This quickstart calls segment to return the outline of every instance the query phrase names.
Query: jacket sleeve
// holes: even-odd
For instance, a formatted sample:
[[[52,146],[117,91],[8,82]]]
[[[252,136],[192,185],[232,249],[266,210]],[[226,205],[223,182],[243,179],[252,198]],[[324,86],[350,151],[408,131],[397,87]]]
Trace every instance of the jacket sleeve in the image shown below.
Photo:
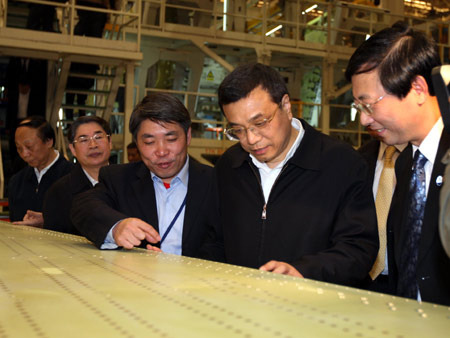
[[[127,217],[127,216],[117,210],[116,204],[117,198],[117,193],[113,186],[114,181],[106,167],[100,169],[99,182],[94,188],[79,194],[74,199],[70,214],[72,222],[81,234],[91,241],[99,248],[104,242],[107,234],[114,224]]]
[[[199,257],[205,259],[220,262],[226,262],[225,256],[224,243],[221,219],[219,209],[219,196],[217,188],[217,184],[216,169],[213,172],[213,177],[211,187],[208,193],[208,201],[207,230],[205,239],[199,252]]]
[[[319,280],[340,284],[357,286],[368,278],[368,274],[377,256],[379,245],[377,222],[372,190],[367,178],[367,165],[362,161],[357,161],[346,175],[348,179],[335,183],[341,185],[339,199],[339,204],[331,231],[328,248],[315,254],[305,255],[293,263],[294,267],[301,272],[304,277]]]

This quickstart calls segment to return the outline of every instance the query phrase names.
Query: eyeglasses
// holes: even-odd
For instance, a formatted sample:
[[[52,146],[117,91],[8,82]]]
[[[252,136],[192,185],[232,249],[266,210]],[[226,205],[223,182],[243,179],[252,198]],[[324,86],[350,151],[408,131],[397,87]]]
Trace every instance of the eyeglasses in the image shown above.
[[[228,128],[224,131],[227,136],[229,140],[233,140],[237,141],[241,140],[247,136],[247,132],[250,131],[254,134],[259,136],[264,128],[268,126],[268,125],[274,118],[277,111],[280,106],[277,106],[276,110],[273,113],[270,118],[264,118],[256,121],[250,124],[249,128],[239,126],[239,127]]]
[[[88,136],[80,136],[73,141],[73,143],[78,143],[81,145],[85,146],[89,144],[91,140],[95,142],[96,144],[101,143],[109,139],[110,135],[109,135],[105,133],[97,133],[90,137]]]
[[[367,104],[360,101],[356,99],[353,100],[356,100],[352,103],[351,107],[357,110],[358,112],[367,114],[369,116],[373,114],[373,106],[382,100],[385,96],[384,94],[383,96],[379,97],[375,102],[371,104]]]

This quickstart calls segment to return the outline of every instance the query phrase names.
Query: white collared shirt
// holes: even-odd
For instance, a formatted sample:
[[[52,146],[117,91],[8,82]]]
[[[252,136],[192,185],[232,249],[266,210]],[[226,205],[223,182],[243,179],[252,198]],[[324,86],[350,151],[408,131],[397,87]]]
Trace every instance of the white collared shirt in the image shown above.
[[[254,164],[259,170],[260,175],[261,179],[261,183],[266,203],[267,203],[271,190],[285,163],[292,157],[300,144],[302,139],[305,131],[299,119],[293,118],[291,122],[292,127],[296,129],[299,132],[297,136],[295,141],[286,155],[285,159],[281,162],[274,168],[270,168],[266,163],[258,161],[254,156],[250,154],[251,159]]]
[[[426,185],[426,195],[428,195],[433,168],[442,133],[444,127],[442,117],[438,119],[438,120],[422,142],[419,147],[413,145],[413,159],[417,149],[428,159],[424,166]],[[421,301],[420,289],[418,289],[417,301]]]
[[[420,151],[428,160],[425,165],[424,168],[426,180],[426,194],[428,194],[433,167],[435,162],[440,140],[444,126],[443,123],[442,118],[439,118],[438,120],[425,138],[422,142],[419,147],[413,145],[413,159],[417,149],[421,150]]]
[[[55,164],[55,163],[59,158],[60,154],[59,153],[55,148],[54,151],[56,154],[57,155],[53,161],[47,166],[40,171],[36,168],[34,168],[34,171],[38,182],[39,184],[42,178],[45,174],[51,167],[51,166]]]
[[[84,173],[92,185],[93,187],[97,184],[99,183],[99,182],[90,176],[86,170],[82,167],[82,169]]]

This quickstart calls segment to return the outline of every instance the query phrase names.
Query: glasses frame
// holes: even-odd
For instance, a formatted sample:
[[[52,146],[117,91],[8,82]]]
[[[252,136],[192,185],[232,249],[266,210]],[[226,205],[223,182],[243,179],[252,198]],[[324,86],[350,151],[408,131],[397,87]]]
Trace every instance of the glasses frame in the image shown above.
[[[224,131],[229,140],[238,141],[242,140],[233,135],[233,130],[239,129],[241,128],[245,131],[245,135],[247,138],[247,134],[249,130],[254,134],[259,135],[260,135],[260,130],[266,127],[274,118],[279,108],[280,110],[281,108],[281,103],[280,103],[270,117],[259,120],[255,123],[262,124],[263,122],[263,126],[259,126],[259,127],[253,123],[248,127],[242,127],[236,128],[234,127],[230,128],[226,128]]]
[[[382,95],[374,102],[370,104],[367,104],[359,100],[354,98],[354,102],[351,105],[351,107],[357,110],[358,112],[363,113],[364,113],[369,116],[373,115],[373,106],[380,102],[380,101],[386,97],[386,95]]]
[[[94,143],[98,144],[98,142],[102,142],[103,139],[108,140],[109,140],[110,136],[109,134],[105,133],[101,132],[103,133],[97,133],[90,137],[86,136],[86,142],[83,142],[83,140],[77,140],[81,137],[83,137],[84,136],[79,136],[78,138],[73,141],[73,144],[77,143],[83,146],[86,145],[90,144],[91,141],[94,141]],[[97,137],[102,136],[99,138]]]

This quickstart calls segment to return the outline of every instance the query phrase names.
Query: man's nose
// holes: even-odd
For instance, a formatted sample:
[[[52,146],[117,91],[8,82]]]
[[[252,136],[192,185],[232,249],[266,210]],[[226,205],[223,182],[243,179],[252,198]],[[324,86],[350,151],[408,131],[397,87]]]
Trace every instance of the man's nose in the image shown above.
[[[369,115],[363,112],[361,112],[360,115],[360,122],[362,126],[366,127],[370,125],[374,121],[372,117]]]
[[[246,131],[246,135],[247,143],[252,145],[256,143],[260,140],[260,136],[258,132],[254,132],[256,131],[252,128],[248,128]]]
[[[156,155],[162,157],[168,154],[168,150],[167,146],[165,142],[158,142],[156,145],[156,152],[155,150]]]

